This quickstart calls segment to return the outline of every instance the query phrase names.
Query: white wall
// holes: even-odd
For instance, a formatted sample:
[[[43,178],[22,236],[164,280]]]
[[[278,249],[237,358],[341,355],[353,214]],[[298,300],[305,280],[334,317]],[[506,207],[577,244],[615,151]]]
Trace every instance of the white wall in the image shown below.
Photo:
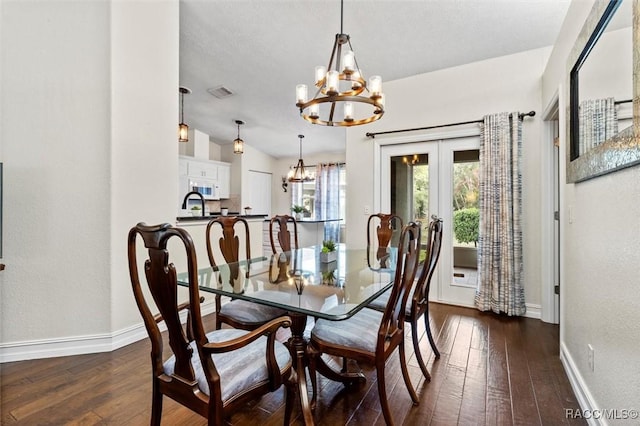
[[[112,118],[111,159],[111,272],[112,333],[140,322],[140,315],[134,301],[129,280],[126,250],[126,235],[131,227],[141,221],[151,224],[166,222],[173,223],[176,215],[175,196],[178,190],[178,144],[176,134],[176,119],[178,111],[179,18],[178,1],[146,2],[116,1],[111,2],[111,114]]]
[[[365,129],[356,127],[347,129],[346,155],[347,169],[347,221],[348,225],[347,244],[366,245],[365,233],[354,232],[353,229],[365,229],[367,216],[363,214],[365,204],[374,208],[374,141],[366,137],[364,133],[443,124],[480,119],[487,114],[508,111],[527,112],[532,109],[540,113],[541,76],[551,48],[543,48],[406,78],[385,83],[386,113],[382,119],[369,125]],[[539,116],[524,119],[523,132],[523,207],[524,280],[526,303],[540,306],[541,300],[541,245],[539,209],[532,209],[527,206],[540,206],[541,194],[539,189],[540,175],[540,145],[542,125]],[[378,136],[375,141],[383,141],[385,136]],[[404,134],[414,138],[415,132]]]
[[[137,221],[158,222],[172,220],[175,212],[174,200],[177,189],[176,131],[178,72],[178,1],[150,2],[89,2],[79,1],[3,1],[1,12],[1,142],[5,168],[4,197],[4,260],[7,265],[2,291],[0,359],[37,357],[111,349],[112,339],[141,321],[132,297],[126,264],[126,233]]]
[[[563,361],[583,408],[596,409],[637,409],[640,405],[640,390],[637,379],[640,375],[640,363],[637,351],[640,338],[640,294],[638,287],[640,272],[640,255],[638,249],[640,229],[637,211],[640,207],[640,166],[631,168],[577,184],[564,184],[561,189],[561,245],[562,256],[560,337]],[[550,102],[555,92],[566,94],[570,68],[567,59],[594,1],[573,1],[544,74],[543,106]],[[563,160],[566,150],[566,117],[560,121],[561,149]],[[587,355],[588,343],[595,348],[595,369],[590,371]],[[560,112],[568,111],[567,96],[560,96]],[[565,183],[564,162],[561,162],[562,179]],[[569,209],[573,217],[569,222]]]

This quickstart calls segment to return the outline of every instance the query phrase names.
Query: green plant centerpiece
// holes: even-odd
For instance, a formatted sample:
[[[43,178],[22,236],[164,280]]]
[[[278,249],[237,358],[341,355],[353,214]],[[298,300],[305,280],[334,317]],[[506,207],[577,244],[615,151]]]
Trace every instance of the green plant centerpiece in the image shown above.
[[[322,246],[320,257],[320,261],[323,263],[327,263],[332,262],[337,260],[336,242],[329,240],[324,240]]]
[[[202,214],[202,210],[200,206],[195,205],[191,207],[191,215],[194,216],[199,216]]]
[[[300,205],[293,205],[291,209],[293,213],[294,213],[297,220],[303,219],[302,218],[305,211],[306,213],[306,210],[304,206]]]

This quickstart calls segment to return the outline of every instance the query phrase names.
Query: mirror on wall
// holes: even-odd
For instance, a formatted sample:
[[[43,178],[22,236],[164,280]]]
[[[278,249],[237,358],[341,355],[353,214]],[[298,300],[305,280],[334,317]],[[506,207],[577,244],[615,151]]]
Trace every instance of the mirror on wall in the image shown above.
[[[582,30],[570,57],[569,96],[570,101],[569,116],[569,144],[567,178],[569,182],[578,182],[635,164],[640,160],[640,152],[634,128],[634,98],[635,88],[634,64],[639,60],[634,53],[637,48],[636,34],[633,30],[633,1],[613,0],[596,2]]]

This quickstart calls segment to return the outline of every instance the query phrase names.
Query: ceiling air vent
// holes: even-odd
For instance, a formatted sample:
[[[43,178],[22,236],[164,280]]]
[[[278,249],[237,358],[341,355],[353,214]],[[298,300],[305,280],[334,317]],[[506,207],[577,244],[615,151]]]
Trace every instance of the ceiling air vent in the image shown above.
[[[207,92],[216,97],[217,98],[222,99],[233,95],[234,93],[229,89],[223,86],[218,86],[216,87],[207,89]]]

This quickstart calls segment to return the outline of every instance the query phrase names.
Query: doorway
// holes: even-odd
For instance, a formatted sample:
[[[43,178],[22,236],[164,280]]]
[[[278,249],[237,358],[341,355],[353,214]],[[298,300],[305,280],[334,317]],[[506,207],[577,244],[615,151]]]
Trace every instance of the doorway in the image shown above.
[[[463,306],[473,306],[477,284],[477,280],[478,196],[479,136],[471,136],[452,139],[386,145],[380,146],[380,211],[398,214],[405,223],[409,221],[421,221],[423,225],[423,240],[427,237],[425,229],[432,215],[437,215],[443,219],[443,241],[439,265],[432,279],[430,300]]]

